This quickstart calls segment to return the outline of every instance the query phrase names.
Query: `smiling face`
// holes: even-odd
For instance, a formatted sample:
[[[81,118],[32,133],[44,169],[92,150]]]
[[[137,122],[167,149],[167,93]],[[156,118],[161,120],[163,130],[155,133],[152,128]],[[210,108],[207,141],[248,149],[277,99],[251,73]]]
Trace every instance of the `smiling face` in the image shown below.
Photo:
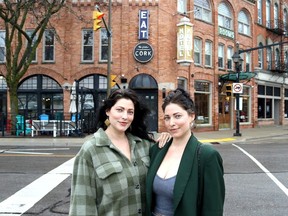
[[[134,118],[134,110],[135,110],[133,102],[129,99],[121,98],[123,99],[120,99],[112,106],[110,110],[106,111],[106,115],[109,117],[110,125],[109,127],[111,127],[115,130],[121,132],[125,132],[130,126]]]
[[[191,124],[196,116],[193,114],[189,114],[187,111],[177,104],[173,103],[169,103],[165,108],[164,113],[164,119],[166,128],[173,138],[182,138],[186,136],[190,136],[191,134]]]

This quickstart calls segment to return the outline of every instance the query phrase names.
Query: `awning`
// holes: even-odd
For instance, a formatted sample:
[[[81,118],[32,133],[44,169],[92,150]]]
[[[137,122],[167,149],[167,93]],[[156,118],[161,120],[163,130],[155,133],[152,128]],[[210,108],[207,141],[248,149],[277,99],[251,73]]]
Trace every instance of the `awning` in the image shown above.
[[[242,80],[249,80],[257,75],[257,73],[253,72],[240,72],[239,74],[239,78],[240,82]],[[237,73],[233,72],[234,73],[231,73],[220,75],[220,79],[222,80],[229,81],[233,81],[233,82],[237,81]]]

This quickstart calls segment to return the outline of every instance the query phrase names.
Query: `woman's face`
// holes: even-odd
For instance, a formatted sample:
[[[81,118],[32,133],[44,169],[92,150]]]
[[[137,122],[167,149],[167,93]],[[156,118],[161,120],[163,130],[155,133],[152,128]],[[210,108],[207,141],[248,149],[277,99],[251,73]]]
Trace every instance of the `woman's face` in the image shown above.
[[[110,127],[112,127],[116,130],[123,132],[125,132],[130,126],[134,118],[134,106],[133,102],[129,99],[125,99],[123,98],[121,99],[120,99],[112,106],[110,110],[106,112],[106,114],[109,118],[110,123]]]
[[[180,138],[186,135],[191,135],[191,124],[193,121],[195,116],[194,114],[190,114],[180,106],[177,104],[171,103],[166,106],[166,107],[164,111],[164,119],[166,128],[173,138]]]

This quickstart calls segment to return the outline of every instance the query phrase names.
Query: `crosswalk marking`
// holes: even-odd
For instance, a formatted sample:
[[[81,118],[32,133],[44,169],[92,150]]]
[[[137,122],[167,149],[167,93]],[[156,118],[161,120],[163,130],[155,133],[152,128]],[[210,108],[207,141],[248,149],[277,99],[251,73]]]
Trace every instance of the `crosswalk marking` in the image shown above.
[[[11,196],[2,202],[0,204],[0,215],[3,216],[7,215],[12,216],[19,216],[26,212],[32,207],[41,199],[62,182],[72,174],[74,159],[76,158],[72,158],[44,175],[40,177],[28,185]]]
[[[247,156],[256,164],[257,164],[260,169],[268,176],[269,176],[272,181],[286,194],[287,197],[288,195],[288,188],[285,187],[272,173],[259,162],[259,161],[246,151],[240,147],[235,144],[231,144],[236,147],[240,150]]]

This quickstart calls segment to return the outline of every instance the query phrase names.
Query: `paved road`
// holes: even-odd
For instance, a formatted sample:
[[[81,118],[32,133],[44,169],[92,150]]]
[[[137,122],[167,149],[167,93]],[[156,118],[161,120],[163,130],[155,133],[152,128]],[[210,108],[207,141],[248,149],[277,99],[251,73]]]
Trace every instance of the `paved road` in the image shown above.
[[[78,151],[81,144],[63,142],[63,144],[38,146],[40,144],[20,145],[10,146],[0,145],[0,215],[21,215],[21,208],[26,205],[28,206],[35,202],[34,198],[40,196],[39,201],[34,204],[25,211],[22,215],[36,215],[45,216],[68,215],[70,190],[71,172],[71,161],[67,163]],[[224,160],[226,191],[225,212],[224,216],[283,216],[287,214],[288,202],[288,168],[287,161],[288,144],[287,142],[288,136],[284,136],[273,137],[269,139],[256,139],[243,143],[231,143],[214,145],[220,152]],[[7,209],[7,203],[15,209],[14,214],[4,214]],[[27,196],[22,200],[18,198],[22,195]],[[22,206],[16,205],[23,201]],[[35,191],[33,191],[36,184],[37,186]],[[8,198],[12,202],[7,202]],[[25,192],[24,188],[29,189]]]

